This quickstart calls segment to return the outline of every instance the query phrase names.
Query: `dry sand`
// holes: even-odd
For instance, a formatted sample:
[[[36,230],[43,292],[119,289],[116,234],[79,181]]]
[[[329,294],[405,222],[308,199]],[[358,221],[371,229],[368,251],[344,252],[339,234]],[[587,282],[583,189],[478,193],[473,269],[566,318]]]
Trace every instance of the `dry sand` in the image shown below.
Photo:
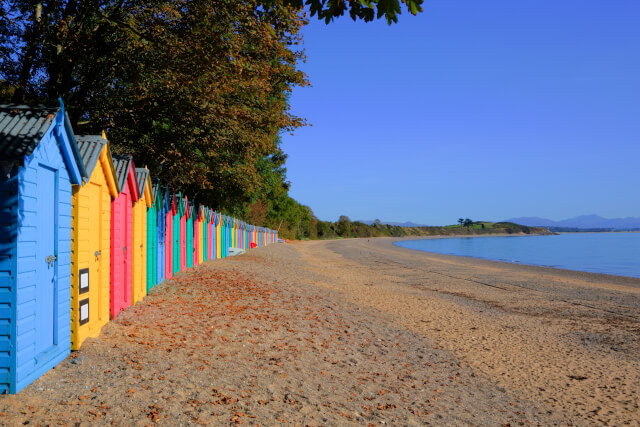
[[[392,238],[307,242],[256,249],[240,256],[203,264],[157,286],[144,301],[120,314],[97,338],[86,341],[83,348],[16,396],[0,396],[0,424],[7,425],[148,425],[227,424],[231,423],[317,425],[425,425],[574,424],[640,425],[638,393],[640,381],[640,280],[516,265],[422,253],[392,246]]]

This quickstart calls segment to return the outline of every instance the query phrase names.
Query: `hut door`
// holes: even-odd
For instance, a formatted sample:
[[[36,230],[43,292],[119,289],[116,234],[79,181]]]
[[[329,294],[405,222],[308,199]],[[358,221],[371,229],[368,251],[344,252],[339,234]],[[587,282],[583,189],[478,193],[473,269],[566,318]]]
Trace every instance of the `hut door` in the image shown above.
[[[90,183],[90,191],[88,199],[90,206],[90,219],[91,229],[87,235],[89,241],[88,242],[90,264],[89,277],[89,291],[86,295],[81,295],[80,299],[89,298],[88,312],[89,316],[88,320],[90,324],[94,324],[101,319],[100,303],[102,299],[103,290],[101,281],[102,275],[101,270],[103,254],[102,253],[102,238],[101,233],[103,224],[102,197],[102,187],[94,183]]]
[[[131,291],[129,285],[132,282],[131,277],[131,260],[132,262],[131,254],[133,249],[132,222],[132,200],[127,192],[125,199],[125,207],[123,216],[124,218],[124,233],[123,260],[124,266],[123,264],[122,293],[126,305],[129,305],[131,301]]]
[[[36,340],[36,354],[46,351],[55,344],[55,332],[57,328],[56,309],[56,300],[57,282],[56,277],[57,261],[57,198],[56,171],[43,165],[38,165],[37,174],[37,207],[36,211],[37,219],[35,224],[36,230],[35,236],[36,240],[36,290],[35,295],[36,303],[35,318]]]

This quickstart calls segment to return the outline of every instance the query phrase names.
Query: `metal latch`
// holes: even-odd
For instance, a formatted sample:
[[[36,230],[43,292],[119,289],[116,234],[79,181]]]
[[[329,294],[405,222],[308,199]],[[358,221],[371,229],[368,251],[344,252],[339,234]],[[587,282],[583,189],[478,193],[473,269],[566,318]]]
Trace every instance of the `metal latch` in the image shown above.
[[[49,264],[50,264],[50,267],[53,267],[54,262],[57,260],[57,256],[55,255],[50,255],[46,257],[45,261]]]
[[[101,251],[99,250],[98,250],[94,252],[95,256],[95,257],[99,257],[101,255]]]
[[[127,247],[125,246],[123,246],[122,250],[125,251],[126,251]]]

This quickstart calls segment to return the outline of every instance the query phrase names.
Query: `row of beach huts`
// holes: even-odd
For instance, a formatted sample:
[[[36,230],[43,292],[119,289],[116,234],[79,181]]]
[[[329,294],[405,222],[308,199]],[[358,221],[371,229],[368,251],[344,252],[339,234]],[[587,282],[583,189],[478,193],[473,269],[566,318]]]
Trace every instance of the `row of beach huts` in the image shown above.
[[[277,231],[250,225],[196,203],[153,180],[148,169],[136,167],[132,156],[112,156],[105,135],[74,135],[62,101],[57,108],[10,105],[0,105],[0,393],[17,393],[79,348],[87,338],[97,336],[104,325],[124,309],[141,301],[154,286],[177,273],[208,260],[223,258],[233,252],[278,242]]]

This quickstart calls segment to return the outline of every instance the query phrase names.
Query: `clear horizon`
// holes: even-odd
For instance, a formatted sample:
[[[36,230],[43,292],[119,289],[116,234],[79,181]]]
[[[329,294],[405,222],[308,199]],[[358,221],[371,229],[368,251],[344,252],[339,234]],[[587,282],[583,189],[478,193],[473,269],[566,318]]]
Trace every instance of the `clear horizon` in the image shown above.
[[[593,213],[608,218],[640,217],[640,119],[640,3],[629,1],[603,4],[595,1],[541,1],[476,3],[469,0],[455,3],[428,2],[417,18],[403,12],[398,23],[389,27],[384,22],[354,23],[346,16],[327,26],[314,18],[303,30],[308,61],[301,68],[308,74],[313,88],[295,88],[291,98],[293,113],[306,118],[313,125],[283,136],[283,149],[289,156],[287,165],[292,197],[311,208],[319,219],[335,221],[342,214],[354,219],[371,219],[441,225],[454,223],[460,216],[491,221],[530,216],[560,220]]]

